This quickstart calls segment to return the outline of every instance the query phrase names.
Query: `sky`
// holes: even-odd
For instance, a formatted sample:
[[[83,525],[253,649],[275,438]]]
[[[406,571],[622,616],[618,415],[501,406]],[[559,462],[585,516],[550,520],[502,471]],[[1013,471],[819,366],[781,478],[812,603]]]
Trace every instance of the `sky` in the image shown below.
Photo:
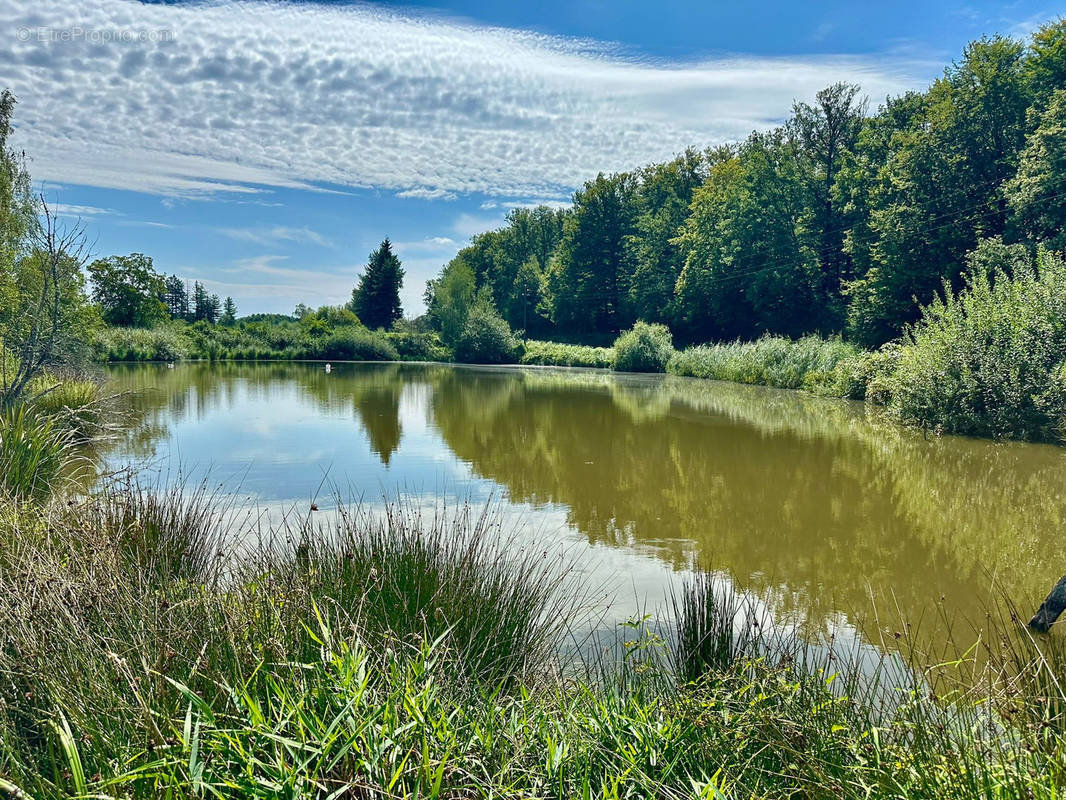
[[[213,292],[234,298],[242,314],[346,302],[370,251],[388,235],[406,268],[402,299],[408,317],[421,313],[424,285],[474,234],[500,226],[510,207],[567,203],[574,189],[593,176],[667,159],[690,146],[707,147],[780,124],[796,99],[809,101],[820,88],[842,79],[859,83],[875,108],[887,95],[926,87],[970,40],[993,33],[1021,36],[1066,12],[1066,2],[939,2],[908,0],[807,2],[694,0],[545,0],[529,3],[468,0],[387,3],[243,1],[137,3],[126,0],[0,0],[0,83],[18,96],[13,145],[26,152],[35,185],[61,214],[85,227],[95,257],[142,251],[159,271],[201,281]]]

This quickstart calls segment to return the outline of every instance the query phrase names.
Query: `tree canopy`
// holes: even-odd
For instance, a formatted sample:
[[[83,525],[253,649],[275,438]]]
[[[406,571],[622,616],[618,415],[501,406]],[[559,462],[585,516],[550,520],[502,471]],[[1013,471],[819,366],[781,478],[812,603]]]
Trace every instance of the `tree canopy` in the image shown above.
[[[684,152],[672,160],[621,173],[596,175],[574,193],[571,206],[514,209],[501,228],[474,237],[429,285],[430,320],[439,330],[451,324],[450,312],[469,306],[477,292],[487,287],[501,316],[513,327],[542,336],[603,343],[638,319],[667,324],[680,343],[780,334],[841,334],[870,347],[897,337],[944,286],[962,287],[967,277],[967,255],[984,239],[1000,237],[1008,244],[1066,249],[1066,19],[1041,26],[1027,41],[998,35],[973,41],[927,90],[891,97],[873,111],[859,86],[847,83],[829,85],[810,102],[795,102],[790,118],[777,129],[755,133],[740,143]]]

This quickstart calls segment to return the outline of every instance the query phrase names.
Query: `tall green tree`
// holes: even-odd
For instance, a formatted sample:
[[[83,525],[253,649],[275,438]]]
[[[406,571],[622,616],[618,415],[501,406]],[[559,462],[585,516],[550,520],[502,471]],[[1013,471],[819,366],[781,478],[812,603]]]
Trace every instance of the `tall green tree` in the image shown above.
[[[1008,199],[1014,213],[1014,223],[1035,241],[1044,243],[1055,250],[1066,250],[1066,89],[1059,89],[1052,97],[1035,131],[1028,137],[1017,174],[1007,187]]]
[[[686,262],[677,286],[679,309],[688,338],[701,340],[755,336],[767,332],[796,335],[816,329],[824,315],[812,287],[817,271],[817,238],[809,228],[809,188],[793,143],[781,129],[767,134],[753,134],[732,158],[713,165],[707,182],[695,192],[691,215],[678,238]]]
[[[1031,38],[1029,55],[1025,62],[1025,70],[1035,109],[1040,112],[1046,107],[1055,93],[1066,86],[1066,17],[1062,17],[1040,27]]]
[[[127,256],[113,256],[97,260],[89,265],[88,270],[91,279],[93,300],[99,306],[103,319],[111,325],[126,327],[151,327],[167,318],[167,308],[162,299],[166,294],[166,282],[162,275],[156,272],[151,258],[143,254],[134,253]]]
[[[224,325],[232,325],[236,322],[237,312],[237,308],[235,303],[231,297],[227,296],[223,302],[221,315],[219,321]]]
[[[378,248],[370,254],[365,270],[360,276],[358,286],[353,290],[351,309],[368,328],[381,328],[388,329],[403,316],[399,292],[403,282],[404,272],[400,261],[393,252],[390,240],[386,237]]]
[[[190,306],[188,292],[185,281],[176,275],[166,276],[165,283],[164,301],[171,319],[188,319],[190,315]]]
[[[861,98],[858,84],[836,83],[818,92],[814,105],[801,102],[794,104],[789,129],[797,144],[809,185],[813,229],[816,233],[819,274],[815,282],[815,290],[831,318],[826,321],[830,328],[838,329],[843,323],[844,311],[842,297],[843,283],[853,277],[848,256],[844,249],[845,218],[834,194],[834,186],[839,173],[856,142],[865,116],[866,102]]]
[[[531,208],[516,208],[508,212],[504,225],[499,229],[478,234],[455,256],[473,270],[476,288],[489,287],[498,311],[510,325],[529,331],[544,332],[550,327],[549,313],[544,302],[544,274],[561,238],[566,212],[545,206]]]
[[[631,313],[626,303],[631,275],[631,267],[628,260],[627,240],[635,231],[634,177],[623,173],[609,176],[601,174],[574,194],[573,212],[565,219],[562,237],[548,276],[552,314],[555,324],[568,331],[614,334],[631,322]]]
[[[16,97],[6,90],[0,93],[0,406],[18,401],[37,378],[50,368],[69,365],[87,357],[86,344],[89,330],[97,319],[88,305],[84,289],[85,238],[80,226],[65,227],[41,197],[33,197],[24,155],[9,145]]]
[[[675,287],[684,265],[684,258],[676,238],[688,215],[694,193],[707,177],[708,164],[732,156],[732,149],[726,148],[705,155],[693,149],[666,163],[649,165],[638,172],[639,187],[636,193],[637,210],[632,233],[627,240],[628,258],[632,265],[632,274],[628,282],[627,304],[635,317],[649,322],[674,323],[677,317]]]
[[[427,313],[432,325],[441,332],[441,337],[445,344],[454,348],[458,341],[466,324],[468,316],[474,304],[477,290],[474,269],[461,257],[456,257],[446,266],[439,277],[428,282],[425,297]]]
[[[213,324],[218,321],[221,313],[221,302],[217,294],[210,294],[202,284],[197,280],[194,284],[192,318],[196,321],[201,321]]]
[[[983,238],[1003,235],[1009,217],[1004,184],[1014,173],[1024,140],[1029,95],[1024,70],[1024,46],[1016,40],[995,36],[970,43],[961,61],[949,67],[927,92],[920,111],[911,117],[909,126],[894,135],[891,151],[879,175],[872,197],[869,224],[873,238],[870,269],[850,286],[849,327],[853,336],[868,345],[877,345],[897,335],[903,326],[918,319],[921,305],[929,302],[946,279],[957,286],[965,267],[965,255]]]

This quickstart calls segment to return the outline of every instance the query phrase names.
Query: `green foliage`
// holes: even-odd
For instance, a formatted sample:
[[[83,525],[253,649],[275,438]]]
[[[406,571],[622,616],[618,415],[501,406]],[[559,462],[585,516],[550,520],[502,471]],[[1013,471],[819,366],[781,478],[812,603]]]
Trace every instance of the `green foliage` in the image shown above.
[[[970,260],[971,268],[965,288],[956,293],[945,285],[945,294],[923,309],[922,319],[905,335],[892,372],[883,381],[890,408],[904,421],[951,433],[1035,439],[1061,437],[1066,404],[1066,267],[1059,258],[1042,252],[1038,264],[1032,264],[1022,248],[1010,248],[994,241],[985,241]]]
[[[161,361],[170,362],[182,360],[189,356],[192,344],[181,328],[170,326],[151,329],[123,328],[108,328],[97,331],[93,336],[92,347],[94,358],[99,361]]]
[[[669,365],[669,371],[677,375],[793,389],[805,389],[832,396],[861,397],[865,394],[866,375],[862,365],[865,354],[855,346],[839,340],[810,336],[795,340],[772,336],[765,336],[756,341],[696,346],[679,352]]]
[[[476,290],[475,273],[461,253],[446,266],[439,277],[428,282],[425,297],[427,308],[427,315],[436,329],[440,331],[443,342],[448,346],[454,348],[463,333],[469,313],[475,302]]]
[[[360,276],[358,286],[352,291],[351,309],[366,326],[372,329],[388,329],[403,316],[399,294],[403,281],[404,271],[399,260],[392,251],[391,241],[386,237],[379,248],[370,254],[365,270]]]
[[[72,462],[75,439],[71,429],[55,418],[40,415],[23,404],[0,410],[0,497],[43,503],[56,491],[64,470]]]
[[[678,309],[675,297],[675,286],[684,264],[684,256],[676,235],[688,216],[694,193],[705,180],[711,158],[691,149],[672,161],[643,168],[639,173],[634,231],[626,241],[627,254],[632,264],[632,275],[627,277],[626,304],[633,315],[646,321],[668,324],[676,322]]]
[[[1007,196],[1014,214],[1014,222],[1037,242],[1044,242],[1050,249],[1066,250],[1066,89],[1060,89],[1051,96],[1049,105],[1040,118],[1039,125],[1027,138],[1016,176],[1007,186]]]
[[[467,311],[476,291],[485,287],[492,291],[501,314],[511,327],[526,330],[544,331],[551,325],[544,314],[544,291],[545,271],[561,237],[565,212],[544,206],[530,209],[516,208],[507,213],[505,227],[476,235],[442,270],[441,277],[428,283],[426,297],[431,316],[449,343],[454,344],[461,329],[448,314],[448,308],[467,296]],[[443,286],[441,290],[442,315],[434,315],[434,296],[438,291],[437,284],[448,274],[460,279],[460,285]]]
[[[449,353],[442,343],[441,336],[435,332],[421,332],[409,330],[397,331],[387,332],[386,338],[396,350],[401,360],[408,361],[448,361]]]
[[[236,305],[232,298],[227,296],[222,307],[222,313],[218,321],[224,325],[232,325],[236,322],[237,311]]]
[[[218,295],[209,293],[200,282],[194,282],[193,302],[191,321],[213,324],[219,321],[221,310],[221,305]]]
[[[176,275],[165,276],[165,290],[162,298],[168,313],[172,319],[191,319],[190,301],[185,281]]]
[[[1030,53],[1025,63],[1025,72],[1036,109],[1044,109],[1055,92],[1066,86],[1066,17],[1061,17],[1040,27],[1032,36],[1030,46]]]
[[[494,308],[490,300],[481,297],[469,312],[461,334],[455,346],[455,359],[462,362],[490,364],[505,363],[513,363],[519,344],[507,323]]]
[[[569,331],[615,331],[628,322],[628,310],[624,308],[626,278],[629,268],[627,238],[633,233],[636,209],[634,202],[635,183],[632,176],[624,173],[610,176],[599,175],[574,194],[572,211],[565,219],[561,238],[547,277],[547,283],[553,320],[561,329]]]
[[[338,330],[324,337],[314,339],[302,348],[294,348],[295,357],[321,360],[376,361],[394,361],[400,358],[398,351],[383,333],[368,330],[364,328],[347,327]]]
[[[971,42],[959,62],[951,66],[920,100],[920,108],[910,108],[884,146],[877,138],[868,143],[877,148],[863,168],[877,171],[873,186],[868,189],[869,221],[851,243],[869,251],[870,268],[850,285],[849,334],[863,345],[877,346],[899,335],[903,327],[919,318],[920,305],[930,301],[946,279],[956,285],[961,277],[965,254],[974,248],[981,237],[1002,235],[1008,222],[1003,184],[1013,176],[1023,144],[1029,98],[1024,73],[1024,47],[1018,41],[997,37]]]
[[[669,363],[675,352],[671,335],[669,329],[660,324],[650,324],[639,320],[632,328],[620,335],[614,344],[613,368],[618,371],[633,372],[665,372]]]
[[[24,153],[11,146],[9,138],[13,132],[14,95],[5,89],[0,95],[0,407],[18,402],[28,386],[49,368],[79,365],[86,357],[85,341],[98,319],[88,306],[84,290],[85,239],[79,227],[65,227],[42,199],[34,196]]]
[[[611,348],[595,347],[546,341],[524,340],[523,351],[519,360],[520,364],[599,368],[611,368],[615,354]]]
[[[707,182],[694,196],[692,213],[678,239],[686,261],[677,288],[688,335],[698,340],[753,335],[768,331],[796,336],[810,330],[820,322],[820,312],[810,275],[816,274],[816,239],[806,220],[809,188],[798,149],[780,130],[770,134],[753,134],[732,157],[713,165]]]
[[[91,279],[93,300],[100,308],[103,319],[113,326],[150,328],[167,318],[168,310],[162,299],[167,295],[167,284],[165,278],[154,270],[152,259],[140,253],[134,253],[127,256],[113,256],[92,262],[87,268]]]

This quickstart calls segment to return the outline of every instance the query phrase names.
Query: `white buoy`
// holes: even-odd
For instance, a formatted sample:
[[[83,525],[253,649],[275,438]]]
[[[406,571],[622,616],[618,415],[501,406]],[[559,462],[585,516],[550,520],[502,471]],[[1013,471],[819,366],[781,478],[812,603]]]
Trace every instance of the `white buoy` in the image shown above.
[[[327,363],[325,366],[325,371],[326,373],[330,373],[332,369],[331,364]]]
[[[175,363],[171,362],[167,364],[169,370],[174,368],[174,364]]]

